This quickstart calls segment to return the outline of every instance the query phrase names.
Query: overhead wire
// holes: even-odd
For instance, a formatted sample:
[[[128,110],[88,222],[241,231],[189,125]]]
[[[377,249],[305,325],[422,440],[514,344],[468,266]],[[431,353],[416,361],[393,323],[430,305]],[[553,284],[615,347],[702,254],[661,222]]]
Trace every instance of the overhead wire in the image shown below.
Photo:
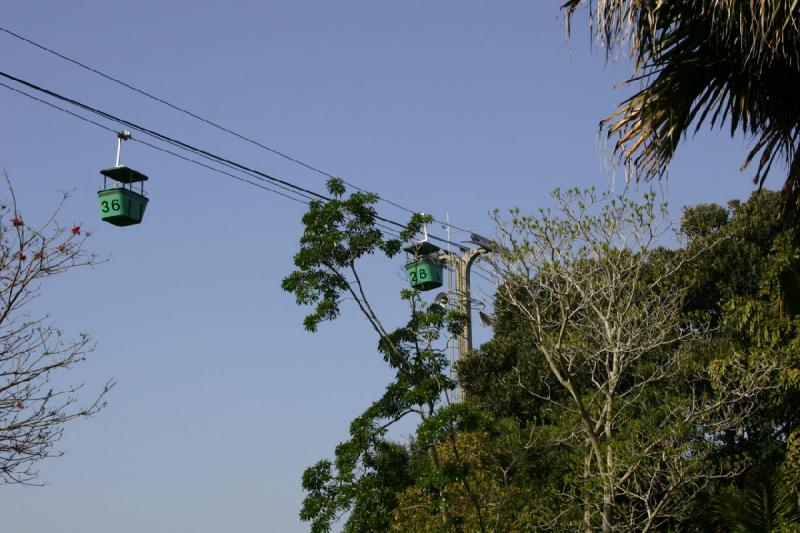
[[[195,113],[183,107],[166,100],[95,68],[4,27],[0,26],[0,31],[46,52],[135,92],[224,132],[272,153],[278,156],[326,177],[340,179],[344,183],[354,189],[364,193],[368,191],[350,182],[336,176],[324,170],[293,157],[287,154]],[[379,200],[411,214],[420,213],[384,197],[379,196]],[[434,222],[446,225],[453,229],[471,234],[470,230],[433,218]]]
[[[477,265],[473,265],[473,273],[484,280],[490,283],[494,284],[497,283],[488,276],[492,275],[490,272],[482,268]],[[481,274],[482,271],[485,274]]]
[[[133,122],[98,109],[50,90],[0,71],[1,76],[32,89],[90,112],[111,121],[143,133],[167,143],[220,163],[224,163],[259,177],[259,179],[265,179],[277,185],[290,188],[298,192],[325,200],[330,200],[326,196],[287,181],[250,168],[246,166],[162,134]]]
[[[309,201],[283,193],[265,186],[261,184],[211,166],[204,163],[177,153],[173,151],[131,136],[130,140],[151,148],[205,168],[228,176],[237,180],[273,193],[308,206]],[[19,89],[0,82],[0,86],[20,94],[45,105],[112,133],[117,133],[117,131],[105,125],[47,101]],[[401,236],[399,231],[384,224],[379,222],[375,224],[394,238],[400,238]]]
[[[139,139],[131,138],[134,141],[154,149],[168,154],[186,161],[222,174],[251,185],[283,197],[308,206],[310,202],[306,199],[301,198],[273,189],[262,184],[230,173],[177,153],[170,150]]]
[[[164,148],[131,136],[131,140],[148,147],[171,155],[213,171],[223,174],[240,181],[295,201],[308,205],[308,202],[264,185],[230,173],[185,156]],[[98,122],[73,112],[19,89],[0,82],[0,86],[20,94],[45,105],[112,133],[117,134],[116,130]]]
[[[261,181],[267,181],[280,188],[291,190],[293,194],[304,196],[307,200],[316,199],[328,202],[331,198],[283,179],[275,177],[183,142],[107,112],[98,109],[35,84],[0,71],[0,76],[79,108],[97,115],[111,122],[117,123],[189,152],[217,163],[246,173]],[[429,234],[430,239],[452,245],[462,250],[467,250],[463,245]],[[378,220],[404,230],[405,225],[396,221],[377,215]],[[56,106],[41,99],[33,98],[79,118],[85,118]],[[32,96],[3,83],[5,87],[28,96]],[[182,157],[197,164],[197,161]],[[107,130],[113,131],[103,125],[102,127]]]
[[[298,198],[256,182],[211,166],[202,162],[177,153],[173,151],[137,138],[131,137],[133,141],[155,150],[159,151],[232,178],[250,185],[305,205],[310,204],[309,200]],[[64,113],[109,132],[117,134],[117,131],[103,124],[40,98],[27,92],[0,82],[0,86]],[[376,222],[376,226],[380,228],[393,238],[402,238],[400,231],[380,222]],[[475,263],[473,273],[480,278],[492,284],[496,283],[478,271],[487,272]]]
[[[157,145],[131,136],[130,140],[148,147],[210,170],[230,177],[239,181],[305,205],[309,205],[309,199],[296,197],[274,189],[262,184],[217,168]],[[0,82],[0,86],[64,113],[109,132],[117,134],[116,130],[94,120],[88,118],[19,89]],[[376,222],[376,226],[378,226],[393,238],[403,238],[399,231],[381,222]],[[477,271],[488,273],[478,265],[474,265],[475,275],[490,283],[496,283],[491,279]]]
[[[309,201],[286,194],[253,181],[211,166],[204,163],[177,153],[173,151],[142,140],[132,136],[130,140],[151,148],[168,154],[186,161],[216,172],[220,173],[240,181],[262,189],[308,206]],[[85,117],[21,90],[0,82],[0,86],[18,93],[38,102],[60,111],[112,133],[118,133],[114,129],[91,119]],[[394,238],[400,238],[401,236],[399,231],[384,224],[379,222],[375,224],[382,229],[388,234]]]

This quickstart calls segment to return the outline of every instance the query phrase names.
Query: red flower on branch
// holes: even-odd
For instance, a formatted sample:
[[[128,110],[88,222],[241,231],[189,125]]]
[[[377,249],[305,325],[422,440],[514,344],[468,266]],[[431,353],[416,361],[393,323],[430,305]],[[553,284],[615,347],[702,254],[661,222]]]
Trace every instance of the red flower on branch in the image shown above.
[[[80,235],[81,231],[81,230],[80,226],[74,225],[71,229],[72,234],[75,235]]]
[[[20,410],[24,408],[24,406],[23,402],[19,401],[17,401],[15,405],[16,409]]]
[[[38,259],[40,260],[44,258],[44,256],[43,252],[36,252],[34,255],[34,259]]]
[[[19,227],[24,225],[24,223],[22,219],[20,217],[16,216],[11,220],[11,221],[14,227]]]
[[[20,261],[24,261],[28,258],[27,257],[24,253],[20,253],[19,256],[18,255]]]

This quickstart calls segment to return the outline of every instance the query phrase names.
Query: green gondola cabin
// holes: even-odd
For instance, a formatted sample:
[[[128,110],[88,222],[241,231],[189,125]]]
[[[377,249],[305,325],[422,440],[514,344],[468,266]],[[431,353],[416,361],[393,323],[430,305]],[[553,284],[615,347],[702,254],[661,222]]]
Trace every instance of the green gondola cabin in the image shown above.
[[[405,266],[406,273],[410,284],[412,288],[422,291],[428,291],[442,286],[443,282],[443,263],[436,255],[440,248],[426,241],[424,241],[405,248],[408,253],[413,255],[413,259],[408,262]]]
[[[101,173],[104,177],[104,186],[98,193],[99,208],[102,220],[117,226],[126,226],[141,223],[148,201],[144,193],[143,183],[149,178],[143,174],[126,166],[120,166],[101,170]],[[139,192],[133,190],[133,184],[140,183]],[[107,187],[107,179],[115,181],[112,187]]]
[[[124,130],[117,135],[116,163],[114,167],[101,170],[100,173],[104,176],[103,187],[98,193],[98,199],[101,219],[117,226],[127,226],[141,223],[148,201],[144,193],[144,182],[148,180],[147,176],[129,167],[120,165],[120,156],[122,141],[130,139],[132,134]],[[134,190],[134,184],[139,184],[138,192]],[[108,183],[108,179],[112,180],[112,187]]]

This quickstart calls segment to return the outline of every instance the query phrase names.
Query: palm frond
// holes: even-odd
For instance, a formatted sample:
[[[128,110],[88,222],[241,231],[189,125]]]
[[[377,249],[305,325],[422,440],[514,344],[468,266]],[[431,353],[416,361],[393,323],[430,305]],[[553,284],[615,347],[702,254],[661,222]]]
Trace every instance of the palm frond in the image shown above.
[[[743,160],[743,169],[757,160],[754,182],[761,187],[777,159],[784,161],[788,170],[784,190],[784,204],[792,214],[800,211],[800,57],[800,0],[569,0],[562,5],[570,25],[581,8],[587,9],[596,37],[610,54],[616,49],[628,49],[635,66],[628,83],[639,85],[639,90],[600,124],[613,139],[613,153],[630,171],[629,178],[650,179],[662,177],[682,138],[705,126],[714,129],[728,126],[731,136],[741,132],[752,141],[752,149]]]

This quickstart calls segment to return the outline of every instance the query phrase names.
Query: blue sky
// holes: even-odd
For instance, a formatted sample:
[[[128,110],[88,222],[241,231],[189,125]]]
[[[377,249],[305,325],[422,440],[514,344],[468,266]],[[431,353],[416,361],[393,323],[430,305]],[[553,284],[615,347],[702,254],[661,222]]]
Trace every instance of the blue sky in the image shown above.
[[[88,330],[97,342],[97,350],[65,379],[86,384],[87,396],[111,377],[117,381],[107,409],[98,416],[69,426],[60,445],[68,454],[40,465],[42,488],[1,486],[4,530],[17,532],[306,532],[298,517],[301,470],[331,453],[346,436],[348,422],[380,394],[388,377],[370,328],[349,305],[341,319],[312,335],[302,329],[303,312],[279,284],[290,271],[301,228],[302,205],[129,142],[123,148],[123,162],[149,175],[150,204],[143,225],[119,229],[99,221],[95,194],[101,182],[98,170],[114,164],[114,136],[0,87],[0,163],[12,178],[24,217],[39,220],[57,203],[60,189],[73,191],[60,221],[93,229],[90,247],[110,260],[94,269],[72,273],[46,284],[33,312],[46,313],[69,335]],[[598,141],[597,124],[627,93],[613,87],[626,76],[627,63],[606,64],[603,51],[592,46],[580,16],[573,40],[567,41],[557,2],[466,0],[237,1],[213,3],[145,0],[136,2],[63,1],[15,2],[6,6],[1,25],[410,208],[491,235],[488,211],[518,206],[525,212],[549,205],[547,192],[555,187],[620,185],[604,163],[607,153]],[[323,176],[221,133],[0,32],[1,70],[311,189],[323,191]],[[744,198],[753,190],[749,174],[738,172],[747,145],[723,132],[701,133],[681,148],[662,187],[675,214],[681,205]],[[364,266],[372,298],[388,324],[399,324],[405,315],[395,296],[404,285],[401,261],[375,258]],[[401,221],[408,214],[381,203],[382,215]]]

